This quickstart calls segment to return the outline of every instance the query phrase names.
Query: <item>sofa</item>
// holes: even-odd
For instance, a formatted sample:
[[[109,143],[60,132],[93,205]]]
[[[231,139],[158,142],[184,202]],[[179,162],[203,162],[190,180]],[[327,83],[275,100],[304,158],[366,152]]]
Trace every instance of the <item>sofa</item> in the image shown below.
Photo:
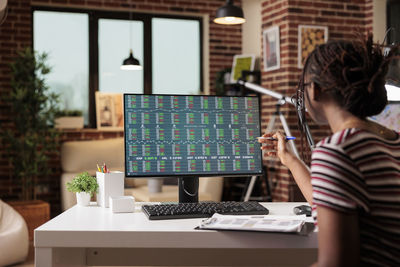
[[[28,229],[25,221],[22,216],[9,205],[1,200],[0,201],[0,266],[4,266],[13,264],[21,262],[25,260],[28,254],[29,246],[29,240]]]
[[[113,138],[111,139],[80,141],[70,141],[64,142],[61,146],[61,166],[62,170],[61,179],[61,206],[63,211],[71,207],[76,204],[75,194],[67,191],[66,187],[66,183],[70,181],[79,173],[87,171],[94,177],[97,169],[97,164],[101,164],[105,163],[110,171],[124,171],[124,138]],[[133,195],[137,201],[150,201],[154,202],[177,201],[178,197],[178,185],[164,185],[161,192],[149,193],[147,185],[147,179],[143,178],[125,178],[125,195]],[[207,178],[201,178],[199,184],[199,199],[203,201],[221,201],[223,185],[223,177]]]

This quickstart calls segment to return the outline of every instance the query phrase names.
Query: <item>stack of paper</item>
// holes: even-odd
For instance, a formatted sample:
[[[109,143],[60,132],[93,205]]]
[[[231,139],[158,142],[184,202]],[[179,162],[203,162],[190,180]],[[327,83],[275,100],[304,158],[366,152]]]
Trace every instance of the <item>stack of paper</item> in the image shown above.
[[[228,230],[260,231],[271,232],[300,232],[306,221],[306,215],[289,216],[259,215],[250,215],[246,216],[240,215],[228,215],[214,214],[213,216],[202,221],[198,229]]]

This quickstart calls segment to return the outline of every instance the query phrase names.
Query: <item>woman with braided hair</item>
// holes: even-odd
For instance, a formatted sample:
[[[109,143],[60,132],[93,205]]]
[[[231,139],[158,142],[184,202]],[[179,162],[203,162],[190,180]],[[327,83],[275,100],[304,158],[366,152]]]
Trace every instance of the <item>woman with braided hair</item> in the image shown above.
[[[400,134],[366,118],[378,114],[383,110],[387,103],[385,84],[385,78],[392,53],[387,57],[383,57],[381,47],[373,45],[371,34],[365,40],[360,38],[355,41],[331,41],[316,48],[306,60],[299,84],[296,97],[300,129],[304,131],[305,110],[317,124],[328,124],[333,134],[318,143],[311,156],[311,170],[299,159],[292,154],[286,146],[284,137],[280,132],[263,135],[267,137],[275,137],[279,141],[259,140],[267,145],[261,146],[269,156],[277,156],[284,165],[288,167],[306,199],[313,207],[313,213],[318,229],[318,262],[313,266],[400,266]]]

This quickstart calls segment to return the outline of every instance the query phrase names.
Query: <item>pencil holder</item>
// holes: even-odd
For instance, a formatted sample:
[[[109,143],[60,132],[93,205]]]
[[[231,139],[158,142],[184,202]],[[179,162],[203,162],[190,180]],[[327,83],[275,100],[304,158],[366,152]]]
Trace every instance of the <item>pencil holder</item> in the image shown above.
[[[99,206],[107,208],[109,207],[109,197],[115,197],[124,195],[124,172],[115,171],[114,172],[104,173],[100,172],[96,172],[96,178],[99,185],[99,191],[97,195],[97,201]]]

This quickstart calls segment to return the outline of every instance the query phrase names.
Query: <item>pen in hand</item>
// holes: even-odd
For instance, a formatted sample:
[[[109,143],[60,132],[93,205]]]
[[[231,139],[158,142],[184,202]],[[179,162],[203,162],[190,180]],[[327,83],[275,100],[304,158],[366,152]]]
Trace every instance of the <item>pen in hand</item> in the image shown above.
[[[276,141],[279,139],[272,137],[258,137],[258,140],[265,140]],[[286,136],[285,139],[287,141],[296,139],[296,137],[290,136]]]

